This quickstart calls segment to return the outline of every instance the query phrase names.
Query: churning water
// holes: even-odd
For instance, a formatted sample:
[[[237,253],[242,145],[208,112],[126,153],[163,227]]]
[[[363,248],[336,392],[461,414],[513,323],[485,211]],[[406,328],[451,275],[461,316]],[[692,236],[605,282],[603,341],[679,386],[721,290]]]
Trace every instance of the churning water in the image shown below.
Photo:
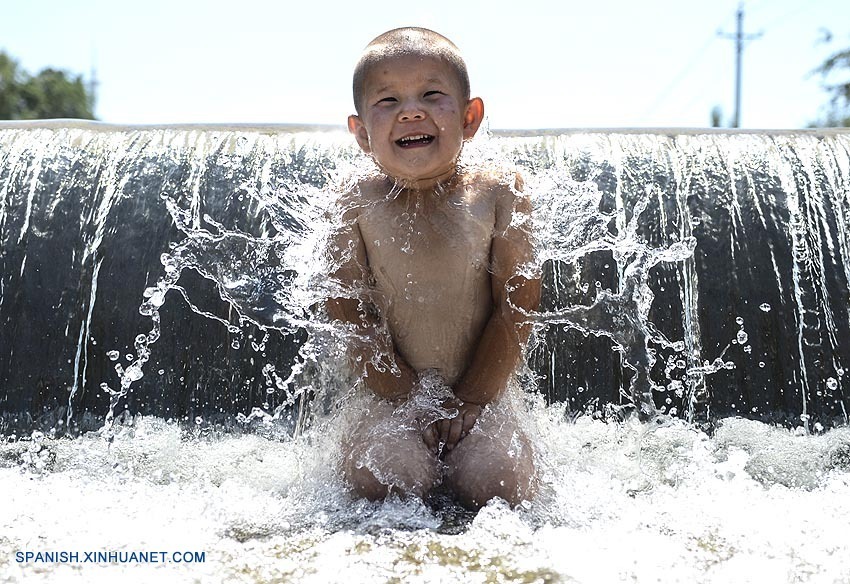
[[[439,494],[427,502],[394,500],[376,504],[351,499],[338,473],[339,443],[362,396],[348,389],[342,339],[358,340],[315,310],[327,295],[345,293],[328,282],[327,237],[339,220],[334,196],[370,168],[345,135],[272,128],[130,128],[21,125],[0,127],[0,407],[6,442],[0,448],[0,476],[5,502],[0,508],[0,564],[4,581],[351,581],[605,582],[609,581],[850,582],[850,437],[845,373],[850,357],[850,229],[850,136],[841,133],[755,134],[586,133],[482,138],[466,147],[464,165],[495,165],[522,173],[535,206],[537,265],[544,274],[544,296],[524,378],[528,418],[542,484],[537,498],[513,510],[495,501],[473,516]],[[18,552],[78,552],[78,562],[19,561]],[[138,562],[127,553],[165,551],[166,563]],[[123,552],[118,561],[86,562],[86,552]]]

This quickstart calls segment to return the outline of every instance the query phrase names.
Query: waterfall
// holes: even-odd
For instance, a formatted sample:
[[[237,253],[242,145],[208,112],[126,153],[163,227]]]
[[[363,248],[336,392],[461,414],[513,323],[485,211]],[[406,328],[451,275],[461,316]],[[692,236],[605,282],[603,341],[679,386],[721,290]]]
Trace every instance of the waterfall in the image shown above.
[[[312,338],[310,307],[322,299],[317,258],[328,203],[348,171],[365,163],[347,133],[286,127],[121,127],[90,123],[0,123],[0,410],[3,429],[62,426],[93,427],[123,411],[183,420],[223,418],[299,411],[307,397],[292,387],[306,367],[303,348]],[[523,174],[534,204],[538,259],[544,273],[544,294],[528,359],[538,390],[573,413],[596,415],[624,404],[700,422],[733,415],[813,428],[847,423],[850,329],[850,133],[839,131],[756,132],[660,131],[584,131],[485,136],[470,143],[464,154],[511,165]]]

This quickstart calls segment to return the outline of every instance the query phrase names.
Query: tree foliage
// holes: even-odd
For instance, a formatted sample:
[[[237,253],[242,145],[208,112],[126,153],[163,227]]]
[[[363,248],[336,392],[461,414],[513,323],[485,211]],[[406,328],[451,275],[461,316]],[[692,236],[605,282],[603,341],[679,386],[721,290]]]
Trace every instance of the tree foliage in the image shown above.
[[[818,123],[819,126],[835,126],[850,127],[850,48],[836,52],[825,61],[813,72],[821,76],[824,88],[828,93],[830,97],[825,119]]]
[[[45,68],[34,76],[21,69],[17,61],[4,52],[0,52],[0,119],[12,120],[67,118],[93,119],[93,97],[87,89],[80,75],[73,76],[63,71],[50,68]]]

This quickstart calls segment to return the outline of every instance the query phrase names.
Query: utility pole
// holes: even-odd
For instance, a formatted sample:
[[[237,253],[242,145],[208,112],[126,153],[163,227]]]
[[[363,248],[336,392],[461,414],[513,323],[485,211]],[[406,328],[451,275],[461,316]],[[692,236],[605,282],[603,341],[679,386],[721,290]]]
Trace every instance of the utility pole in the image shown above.
[[[740,128],[741,110],[740,104],[741,100],[742,62],[743,41],[758,39],[762,34],[761,32],[754,34],[745,34],[743,31],[743,3],[740,3],[737,10],[736,17],[737,26],[736,33],[733,35],[721,32],[717,32],[722,37],[736,40],[736,62],[735,85],[735,105],[733,123],[733,128]]]
[[[97,101],[97,89],[100,83],[97,77],[96,69],[95,65],[96,61],[96,54],[93,48],[92,50],[92,55],[90,71],[90,76],[88,84],[88,90],[90,102],[90,110],[93,116],[95,115],[95,109]]]

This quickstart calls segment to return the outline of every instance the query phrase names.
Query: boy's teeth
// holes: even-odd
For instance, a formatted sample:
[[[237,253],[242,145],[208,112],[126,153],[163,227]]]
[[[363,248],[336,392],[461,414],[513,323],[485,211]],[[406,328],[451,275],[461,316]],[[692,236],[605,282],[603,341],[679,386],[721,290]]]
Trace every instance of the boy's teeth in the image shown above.
[[[404,137],[397,140],[397,143],[401,145],[405,145],[420,142],[430,142],[433,138],[433,136],[422,134],[416,135]]]

